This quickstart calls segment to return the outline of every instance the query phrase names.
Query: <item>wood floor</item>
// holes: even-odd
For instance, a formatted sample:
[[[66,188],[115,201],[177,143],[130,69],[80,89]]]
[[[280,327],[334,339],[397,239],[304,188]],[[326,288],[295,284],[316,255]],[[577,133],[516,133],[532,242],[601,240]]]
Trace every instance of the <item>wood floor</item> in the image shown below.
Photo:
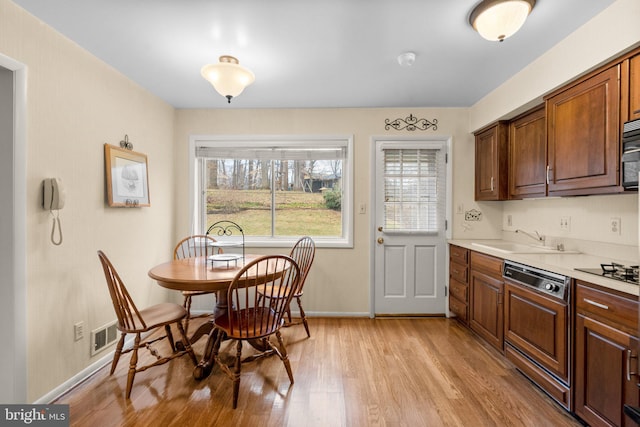
[[[166,364],[137,374],[130,401],[125,400],[124,393],[129,355],[124,355],[114,375],[109,377],[107,367],[53,403],[69,404],[72,426],[263,426],[577,426],[581,425],[515,370],[511,364],[454,320],[439,318],[412,319],[310,318],[311,338],[307,338],[303,326],[282,329],[296,383],[290,386],[283,364],[276,356],[243,365],[238,406],[233,411],[231,381],[217,368],[205,380],[197,381],[192,377],[193,366],[187,357],[178,358]],[[193,345],[197,355],[202,355],[205,339]],[[252,351],[245,346],[246,355]]]

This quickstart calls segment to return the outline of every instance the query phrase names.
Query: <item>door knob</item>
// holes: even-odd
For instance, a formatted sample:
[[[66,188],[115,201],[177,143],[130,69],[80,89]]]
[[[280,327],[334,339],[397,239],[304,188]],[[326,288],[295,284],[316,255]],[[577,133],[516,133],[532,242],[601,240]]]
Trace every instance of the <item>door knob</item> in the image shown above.
[[[378,229],[379,232],[382,232],[383,231],[383,227],[381,226],[379,226]]]
[[[381,237],[380,236],[377,240],[378,245],[379,244],[383,244],[384,243],[384,239]]]

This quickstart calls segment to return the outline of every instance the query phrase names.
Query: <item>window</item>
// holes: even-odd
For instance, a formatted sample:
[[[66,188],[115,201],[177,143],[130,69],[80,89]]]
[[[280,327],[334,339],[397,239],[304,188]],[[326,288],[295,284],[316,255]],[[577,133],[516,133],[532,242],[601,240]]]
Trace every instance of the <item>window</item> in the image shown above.
[[[444,216],[444,193],[444,168],[438,167],[443,162],[440,156],[444,156],[441,149],[390,149],[384,148],[383,152],[384,174],[384,230],[389,230],[432,233],[437,233],[442,226],[439,218]]]
[[[311,235],[319,246],[348,247],[352,246],[351,199],[352,138],[345,136],[291,136],[279,137],[261,136],[249,137],[225,136],[192,137],[191,144],[194,225],[193,229],[203,233],[216,221],[229,220],[238,223],[243,229],[247,243],[254,246],[288,246],[302,235]]]

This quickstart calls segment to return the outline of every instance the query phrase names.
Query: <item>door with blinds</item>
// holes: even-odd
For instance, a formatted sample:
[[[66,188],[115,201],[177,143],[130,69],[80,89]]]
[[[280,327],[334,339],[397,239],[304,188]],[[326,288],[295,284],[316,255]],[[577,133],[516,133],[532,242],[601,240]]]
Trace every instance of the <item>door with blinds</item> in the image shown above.
[[[376,141],[375,186],[375,227],[374,310],[376,315],[440,315],[446,312],[446,279],[445,275],[446,251],[446,145],[444,141]]]

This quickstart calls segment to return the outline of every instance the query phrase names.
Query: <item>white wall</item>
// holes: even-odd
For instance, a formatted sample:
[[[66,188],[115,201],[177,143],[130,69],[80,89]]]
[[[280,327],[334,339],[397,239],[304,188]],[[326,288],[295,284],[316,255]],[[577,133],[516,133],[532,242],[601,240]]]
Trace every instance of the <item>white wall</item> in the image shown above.
[[[231,135],[244,134],[251,135],[354,134],[354,205],[367,204],[367,214],[354,214],[354,249],[318,249],[313,268],[305,286],[305,311],[311,314],[369,314],[370,254],[373,249],[370,222],[370,214],[375,211],[371,204],[371,137],[393,135],[419,138],[423,136],[452,136],[453,166],[453,203],[461,202],[470,208],[474,207],[472,178],[473,170],[473,137],[467,131],[467,109],[312,109],[296,110],[274,109],[246,110],[178,110],[176,125],[176,188],[188,188],[188,144],[190,135]],[[385,130],[385,119],[406,118],[410,114],[423,119],[438,119],[438,129],[416,132]],[[176,193],[176,235],[189,234],[189,202],[188,193]],[[476,226],[476,236],[487,235],[485,222]],[[454,221],[454,233],[461,227]],[[261,250],[274,252],[269,248]]]
[[[535,200],[509,201],[504,203],[503,229],[508,232],[512,232],[519,228],[529,232],[536,230],[547,236],[548,243],[552,245],[556,242],[563,243],[571,249],[579,249],[584,252],[591,252],[589,242],[599,242],[619,246],[621,251],[617,256],[611,253],[597,253],[606,261],[607,257],[633,261],[638,259],[638,193],[631,194],[543,199]],[[619,234],[611,231],[611,218],[619,218],[621,225]],[[559,226],[561,217],[570,218],[570,227],[564,229]],[[511,216],[512,226],[508,225],[507,216]]]
[[[28,401],[34,401],[83,369],[93,361],[89,352],[89,332],[115,318],[96,251],[103,248],[129,286],[135,300],[142,307],[168,299],[168,294],[147,277],[149,267],[169,258],[173,247],[173,109],[85,51],[7,0],[0,0],[0,53],[28,66],[26,214],[27,289]],[[127,133],[136,150],[148,154],[151,207],[135,209],[110,208],[105,205],[105,189],[103,143],[118,144]],[[40,207],[42,178],[58,176],[66,183],[67,203],[60,213],[64,238],[62,246],[55,246],[50,243],[51,216]],[[73,324],[84,321],[85,338],[77,342],[73,341]]]

